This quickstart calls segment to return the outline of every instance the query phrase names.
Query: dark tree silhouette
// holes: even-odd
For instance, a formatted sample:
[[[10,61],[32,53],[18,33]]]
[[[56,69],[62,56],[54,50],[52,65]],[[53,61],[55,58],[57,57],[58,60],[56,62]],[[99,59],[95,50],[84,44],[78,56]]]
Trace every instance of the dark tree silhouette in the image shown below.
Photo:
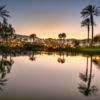
[[[62,33],[58,34],[58,38],[59,38],[61,42],[62,38],[62,34],[60,34]]]
[[[88,42],[89,44],[89,39],[90,27],[90,19],[88,18],[84,20],[83,20],[81,24],[82,27],[86,26],[87,27],[88,37]]]
[[[65,39],[66,37],[66,33],[60,33],[59,35],[58,33],[58,38],[59,38],[63,45],[64,46]]]
[[[8,19],[6,18],[10,17],[9,13],[7,9],[5,9],[6,5],[2,6],[0,6],[0,17],[4,19]]]
[[[82,11],[81,14],[83,18],[89,18],[90,19],[91,29],[92,33],[91,31],[92,38],[91,45],[93,44],[93,40],[94,30],[94,16],[100,16],[100,7],[96,7],[95,5],[90,5],[86,6]]]
[[[31,34],[30,37],[31,38],[33,39],[33,44],[36,37],[37,37],[36,34]]]

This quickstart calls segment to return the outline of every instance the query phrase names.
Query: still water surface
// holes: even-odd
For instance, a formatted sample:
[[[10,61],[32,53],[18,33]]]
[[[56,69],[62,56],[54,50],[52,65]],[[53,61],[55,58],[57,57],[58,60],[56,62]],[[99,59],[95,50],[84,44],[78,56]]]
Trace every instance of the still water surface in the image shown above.
[[[75,55],[60,53],[61,54],[55,53],[42,53],[40,54],[26,55],[22,55],[9,57],[5,57],[1,56],[0,59],[0,100],[100,100],[100,57],[98,56]]]

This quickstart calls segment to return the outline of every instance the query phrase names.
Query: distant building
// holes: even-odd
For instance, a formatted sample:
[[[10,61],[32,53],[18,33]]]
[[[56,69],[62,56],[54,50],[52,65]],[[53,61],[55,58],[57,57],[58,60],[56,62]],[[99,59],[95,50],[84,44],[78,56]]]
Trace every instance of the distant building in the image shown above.
[[[83,40],[78,40],[79,42],[79,46],[88,46],[90,44],[91,40],[88,41],[88,39],[81,39]]]
[[[14,39],[22,41],[30,42],[30,40],[29,36],[24,35],[14,34],[13,37]]]

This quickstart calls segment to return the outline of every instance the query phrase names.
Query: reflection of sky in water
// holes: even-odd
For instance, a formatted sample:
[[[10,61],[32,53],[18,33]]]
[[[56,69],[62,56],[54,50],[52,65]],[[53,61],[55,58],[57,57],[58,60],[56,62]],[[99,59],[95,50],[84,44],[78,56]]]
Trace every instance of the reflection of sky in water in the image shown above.
[[[78,56],[72,56],[74,57],[68,56],[64,56],[65,61],[66,60],[64,64],[58,63],[57,60],[60,56],[56,55],[45,55],[45,53],[42,57],[42,55],[34,55],[36,56],[36,60],[34,61],[30,61],[28,56],[21,57],[14,57],[13,59],[15,62],[11,70],[11,73],[7,75],[7,79],[8,77],[9,79],[6,86],[3,88],[3,92],[0,92],[0,99],[3,100],[23,100],[21,99],[28,100],[33,100],[33,98],[40,98],[40,100],[44,98],[47,100],[51,98],[53,100],[53,99],[64,100],[68,99],[71,100],[76,100],[74,99],[81,100],[99,100],[100,96],[98,94],[100,93],[99,91],[97,92],[97,96],[93,96],[87,97],[84,96],[79,92],[78,87],[79,83],[81,83],[81,79],[79,77],[79,73],[85,73],[86,65],[86,61],[87,61],[86,57]],[[93,65],[93,71],[94,77],[91,82],[92,85],[96,85],[98,88],[99,90],[100,85],[99,76],[100,76],[100,72],[94,64]],[[90,63],[90,57],[89,59],[89,65]]]

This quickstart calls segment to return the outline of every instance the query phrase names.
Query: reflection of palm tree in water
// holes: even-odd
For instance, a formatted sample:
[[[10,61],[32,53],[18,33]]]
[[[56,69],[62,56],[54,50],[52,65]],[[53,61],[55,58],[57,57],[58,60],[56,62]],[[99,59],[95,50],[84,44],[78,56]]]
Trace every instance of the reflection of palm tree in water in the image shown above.
[[[29,59],[32,61],[35,61],[36,60],[35,53],[33,51],[31,55],[29,55]]]
[[[61,55],[60,53],[60,56],[57,61],[62,64],[65,63],[65,60],[63,52]]]
[[[84,73],[80,73],[80,77],[83,81],[87,82],[88,80],[88,57],[87,57],[86,70],[86,72]]]
[[[88,73],[89,70],[88,70],[88,66],[87,66],[87,68],[86,68],[86,74],[84,75],[84,74],[82,75],[82,74],[80,74],[80,78],[83,81],[83,83],[79,84],[79,87],[78,87],[79,90],[82,94],[84,94],[85,96],[95,95],[98,90],[97,87],[94,85],[91,86],[91,81],[92,81],[93,75],[92,75],[92,56],[91,56],[91,62],[90,62],[90,72]],[[88,59],[88,58],[87,58]],[[88,60],[87,61],[88,61]],[[88,63],[88,62],[87,62]],[[88,64],[87,65],[88,65]]]
[[[2,58],[0,60],[0,90],[2,90],[2,86],[6,85],[7,79],[6,78],[6,74],[10,73],[11,67],[14,62],[11,58],[11,56],[9,60],[8,60],[6,55],[2,55]]]

